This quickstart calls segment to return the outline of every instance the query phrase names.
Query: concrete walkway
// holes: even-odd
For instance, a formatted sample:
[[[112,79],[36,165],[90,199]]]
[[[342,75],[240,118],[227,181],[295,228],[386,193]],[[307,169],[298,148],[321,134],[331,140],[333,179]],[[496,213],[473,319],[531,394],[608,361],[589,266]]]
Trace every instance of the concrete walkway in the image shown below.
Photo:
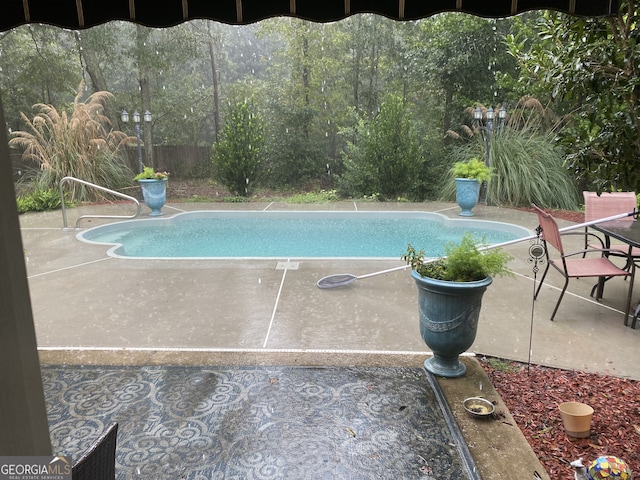
[[[37,337],[43,363],[198,364],[402,365],[419,365],[429,353],[419,334],[416,289],[408,271],[399,271],[356,281],[347,287],[325,290],[316,288],[317,279],[336,273],[365,274],[403,265],[401,260],[197,260],[134,260],[108,257],[106,246],[83,243],[75,239],[76,230],[63,231],[60,211],[20,216]],[[593,279],[572,280],[554,322],[549,321],[563,278],[552,270],[537,302],[533,303],[534,275],[526,243],[506,247],[512,256],[513,277],[498,277],[485,294],[477,338],[470,352],[532,363],[640,379],[638,346],[640,331],[624,327],[622,310],[628,283],[618,278],[606,283],[605,298],[599,303],[589,297]],[[163,209],[168,215],[182,211],[215,209],[258,210],[356,210],[436,211],[456,219],[459,207],[444,203],[343,203],[313,205],[265,204],[170,204]],[[483,375],[472,363],[466,380],[440,382],[464,433],[485,436],[490,429],[479,428],[459,408],[460,399],[481,393]],[[476,218],[517,224],[533,230],[537,226],[536,215],[516,210],[481,205],[475,208]],[[123,204],[77,208],[67,211],[71,226],[82,213],[132,213],[132,207]],[[495,446],[502,434],[498,429],[484,440],[488,452],[495,450],[504,465],[505,452]],[[93,226],[104,220],[82,220],[81,228]],[[538,471],[534,458],[525,470]],[[580,248],[579,239],[572,239],[568,247]],[[510,448],[514,461],[523,454]],[[559,221],[561,227],[571,223]]]

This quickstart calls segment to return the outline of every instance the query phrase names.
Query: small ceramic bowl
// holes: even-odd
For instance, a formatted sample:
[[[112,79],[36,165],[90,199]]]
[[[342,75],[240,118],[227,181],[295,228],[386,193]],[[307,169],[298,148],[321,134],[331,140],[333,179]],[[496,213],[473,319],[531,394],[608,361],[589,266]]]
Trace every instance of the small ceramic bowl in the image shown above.
[[[486,418],[490,416],[495,412],[495,408],[492,402],[483,398],[477,397],[466,398],[463,402],[463,405],[465,409],[471,416],[479,418]]]

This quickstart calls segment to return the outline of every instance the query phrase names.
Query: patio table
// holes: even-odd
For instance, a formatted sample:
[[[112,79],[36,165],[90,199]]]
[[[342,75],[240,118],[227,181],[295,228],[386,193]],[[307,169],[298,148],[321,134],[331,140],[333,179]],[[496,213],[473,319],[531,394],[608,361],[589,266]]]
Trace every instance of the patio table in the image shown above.
[[[606,239],[606,247],[610,246],[610,238],[612,237],[622,242],[627,244],[631,247],[640,247],[640,222],[632,221],[627,219],[623,219],[592,225],[592,228],[604,234]]]
[[[633,247],[640,247],[640,222],[634,221],[630,219],[623,219],[592,225],[593,229],[602,233],[605,235],[605,249],[610,247],[611,237],[628,245],[630,250]],[[638,318],[640,314],[640,302],[635,308],[633,319],[631,324],[631,328],[635,329]],[[601,293],[605,279],[601,278],[598,285],[599,292]]]

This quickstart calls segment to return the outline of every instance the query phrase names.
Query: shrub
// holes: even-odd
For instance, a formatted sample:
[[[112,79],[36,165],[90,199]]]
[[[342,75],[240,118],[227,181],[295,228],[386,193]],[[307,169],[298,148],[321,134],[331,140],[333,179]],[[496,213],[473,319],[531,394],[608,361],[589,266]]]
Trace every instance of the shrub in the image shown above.
[[[310,192],[294,195],[286,199],[287,203],[302,204],[320,203],[324,203],[338,200],[338,198],[335,190],[321,190],[317,192]]]
[[[476,156],[469,160],[455,163],[451,169],[451,172],[454,178],[460,178],[475,179],[481,183],[489,180],[491,175],[491,170],[484,162],[479,160]]]
[[[233,195],[249,196],[260,183],[263,171],[264,157],[264,126],[262,120],[251,103],[242,101],[230,106],[227,115],[226,122],[219,141],[213,145],[212,160],[214,171],[214,178],[228,188]]]
[[[31,211],[49,211],[61,208],[61,199],[59,189],[49,189],[47,190],[37,190],[29,194],[23,195],[16,197],[17,208],[19,213],[25,213]]]
[[[393,199],[410,196],[419,184],[419,176],[424,160],[420,153],[419,140],[408,109],[401,98],[389,95],[385,99],[377,116],[368,121],[361,120],[357,128],[346,133],[351,134],[352,139],[343,153],[345,171],[338,181],[342,192],[354,196],[364,196],[379,193],[384,199]]]
[[[33,107],[39,111],[31,121],[25,114],[20,114],[26,126],[26,131],[16,131],[11,134],[10,145],[24,149],[23,158],[27,161],[36,161],[40,168],[26,175],[22,181],[34,184],[37,192],[57,188],[61,179],[70,176],[111,189],[117,189],[131,185],[132,172],[121,157],[121,147],[136,139],[126,136],[123,132],[111,130],[109,120],[104,114],[104,106],[113,96],[108,92],[95,92],[84,103],[80,99],[83,89],[81,84],[70,114],[58,111],[53,105],[38,104]],[[98,200],[106,198],[102,192],[77,183],[69,186],[71,201]]]

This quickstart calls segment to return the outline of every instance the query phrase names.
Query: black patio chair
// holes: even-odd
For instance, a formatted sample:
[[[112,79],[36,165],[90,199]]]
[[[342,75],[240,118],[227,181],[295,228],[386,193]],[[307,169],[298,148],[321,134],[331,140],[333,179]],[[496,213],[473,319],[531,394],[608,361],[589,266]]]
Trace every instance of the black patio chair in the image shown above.
[[[107,428],[88,448],[72,466],[72,480],[115,480],[115,459],[118,423],[111,423]]]

